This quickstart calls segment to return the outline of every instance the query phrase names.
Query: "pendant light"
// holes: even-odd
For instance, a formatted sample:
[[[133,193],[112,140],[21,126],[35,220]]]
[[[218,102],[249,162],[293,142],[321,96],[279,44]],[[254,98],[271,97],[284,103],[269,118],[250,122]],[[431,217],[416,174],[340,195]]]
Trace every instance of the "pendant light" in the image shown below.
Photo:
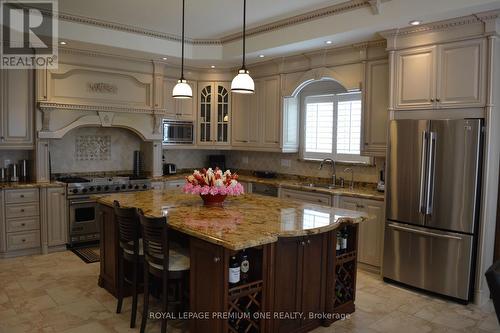
[[[193,94],[190,86],[185,79],[183,75],[184,67],[184,50],[185,28],[184,20],[185,16],[185,0],[182,0],[182,49],[181,72],[181,76],[177,83],[174,87],[172,92],[173,98],[180,99],[187,99],[192,98]]]
[[[249,94],[253,94],[255,89],[254,82],[245,66],[245,60],[246,26],[246,0],[244,0],[243,13],[243,61],[242,68],[238,72],[238,73],[232,81],[231,86],[231,91],[234,93]]]

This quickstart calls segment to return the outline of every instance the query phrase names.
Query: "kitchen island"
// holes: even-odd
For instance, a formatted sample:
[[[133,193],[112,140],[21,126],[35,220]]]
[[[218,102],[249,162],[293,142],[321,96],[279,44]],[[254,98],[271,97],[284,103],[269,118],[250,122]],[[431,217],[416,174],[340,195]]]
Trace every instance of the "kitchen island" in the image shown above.
[[[209,313],[209,319],[191,319],[190,332],[307,332],[321,325],[328,325],[345,314],[354,312],[357,236],[358,224],[366,220],[362,213],[310,204],[304,204],[252,194],[228,198],[222,207],[205,207],[198,196],[187,195],[172,191],[145,191],[132,193],[107,195],[98,198],[101,228],[101,268],[99,284],[115,295],[117,283],[116,265],[118,248],[117,231],[112,206],[114,200],[118,200],[123,207],[134,207],[142,209],[146,215],[156,217],[167,216],[169,228],[185,237],[190,249],[191,264],[190,275],[190,311],[194,314]],[[244,250],[249,259],[251,268],[247,281],[234,286],[229,286],[228,273],[230,258]],[[345,251],[336,251],[337,234],[341,229],[346,240]],[[230,316],[240,317],[236,320],[226,318]]]

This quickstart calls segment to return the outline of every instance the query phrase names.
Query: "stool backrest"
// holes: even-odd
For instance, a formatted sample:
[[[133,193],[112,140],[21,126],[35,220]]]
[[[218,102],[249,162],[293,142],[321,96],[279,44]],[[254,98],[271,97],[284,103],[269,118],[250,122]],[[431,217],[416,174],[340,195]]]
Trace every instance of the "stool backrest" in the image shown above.
[[[169,252],[169,245],[167,221],[165,217],[158,218],[145,216],[141,210],[138,210],[143,240],[144,257],[146,262],[162,266],[168,268]]]
[[[120,207],[120,203],[115,200],[114,203],[114,208],[115,218],[117,222],[118,226],[119,234],[119,243],[121,248],[131,251],[135,254],[139,254],[139,240],[141,236],[139,219],[136,208],[124,208]]]

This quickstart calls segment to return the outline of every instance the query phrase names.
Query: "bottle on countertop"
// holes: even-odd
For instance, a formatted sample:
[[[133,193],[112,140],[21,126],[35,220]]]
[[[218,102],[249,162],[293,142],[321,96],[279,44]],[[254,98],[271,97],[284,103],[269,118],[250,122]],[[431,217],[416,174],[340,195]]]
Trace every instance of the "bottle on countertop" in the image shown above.
[[[237,260],[236,256],[232,256],[230,260],[229,267],[229,282],[230,286],[234,286],[238,284],[240,282],[241,274],[241,269],[240,262]]]
[[[243,283],[248,283],[250,265],[247,252],[244,250],[243,249],[240,255],[240,266],[241,282]]]

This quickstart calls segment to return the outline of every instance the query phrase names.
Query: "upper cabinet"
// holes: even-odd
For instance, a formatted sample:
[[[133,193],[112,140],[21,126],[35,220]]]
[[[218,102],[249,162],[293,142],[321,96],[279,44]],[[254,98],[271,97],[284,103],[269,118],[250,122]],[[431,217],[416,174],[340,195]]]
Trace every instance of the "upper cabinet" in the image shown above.
[[[485,106],[486,80],[486,43],[484,39],[478,39],[438,45],[430,47],[412,49],[395,52],[394,66],[395,74],[395,96],[394,105],[396,110],[432,109],[439,108],[456,108],[481,107]]]
[[[21,69],[11,69],[7,70],[0,70],[0,148],[30,149],[34,149],[34,91],[33,70]]]
[[[205,145],[209,144],[226,145],[230,145],[231,109],[231,91],[229,82],[198,82],[198,144]]]
[[[237,94],[233,94],[232,146],[252,150],[293,152],[297,151],[298,139],[298,104],[295,98],[285,98],[282,104],[279,76],[271,76],[265,78],[255,79],[255,93],[251,95]]]
[[[197,97],[196,93],[197,89],[197,85],[195,81],[188,81],[187,83],[191,86],[193,93],[193,98],[189,99],[174,99],[172,96],[172,91],[174,87],[177,83],[177,80],[173,79],[165,78],[163,84],[162,104],[165,111],[165,117],[169,119],[178,120],[194,121],[197,107]]]
[[[386,153],[387,131],[389,99],[389,67],[388,60],[381,60],[371,61],[366,64],[365,82],[362,124],[362,155],[366,156],[383,157]]]

